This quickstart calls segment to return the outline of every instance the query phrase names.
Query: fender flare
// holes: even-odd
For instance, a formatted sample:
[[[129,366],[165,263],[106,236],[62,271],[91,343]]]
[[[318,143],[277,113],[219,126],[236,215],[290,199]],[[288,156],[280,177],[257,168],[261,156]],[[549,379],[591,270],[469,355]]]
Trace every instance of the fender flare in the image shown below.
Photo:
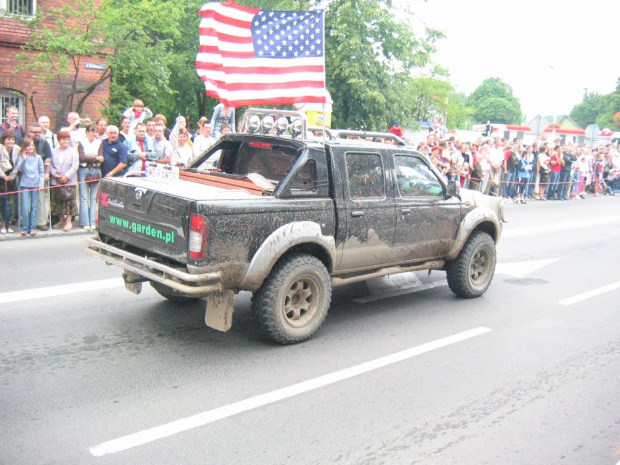
[[[451,249],[448,253],[446,258],[450,260],[455,259],[458,255],[472,232],[482,223],[488,223],[492,224],[494,231],[493,237],[495,242],[498,242],[501,232],[501,227],[496,213],[491,209],[484,206],[480,206],[466,215],[461,222],[457,236]]]
[[[301,221],[286,224],[273,231],[260,246],[254,255],[242,279],[240,288],[252,291],[258,289],[280,257],[293,247],[302,244],[314,244],[322,248],[330,258],[331,262],[335,263],[335,237],[322,235],[320,224],[310,221]]]

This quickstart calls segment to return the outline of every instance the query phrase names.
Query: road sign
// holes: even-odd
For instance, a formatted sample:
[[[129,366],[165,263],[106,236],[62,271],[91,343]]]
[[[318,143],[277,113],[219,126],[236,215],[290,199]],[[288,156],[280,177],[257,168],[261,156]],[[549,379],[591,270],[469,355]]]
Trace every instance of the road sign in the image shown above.
[[[587,145],[591,148],[596,144],[599,138],[601,132],[600,127],[594,124],[586,126],[585,133],[585,141]]]

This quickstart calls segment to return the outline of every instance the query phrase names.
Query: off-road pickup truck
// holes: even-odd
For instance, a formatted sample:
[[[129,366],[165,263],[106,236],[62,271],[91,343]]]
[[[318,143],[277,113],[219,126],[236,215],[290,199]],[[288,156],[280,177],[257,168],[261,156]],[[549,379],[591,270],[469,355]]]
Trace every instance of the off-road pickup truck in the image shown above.
[[[448,183],[425,156],[405,146],[399,138],[377,133],[331,132],[329,138],[314,140],[308,138],[304,122],[289,111],[255,110],[246,112],[242,132],[226,136],[182,170],[153,164],[148,167],[145,177],[103,178],[98,193],[97,236],[87,239],[87,252],[122,269],[127,289],[139,294],[143,282],[149,282],[157,292],[174,303],[206,297],[206,325],[224,331],[231,329],[234,293],[244,290],[253,292],[252,308],[267,338],[280,343],[295,343],[311,337],[323,323],[330,305],[332,287],[386,275],[417,270],[446,270],[448,285],[456,295],[469,298],[483,295],[492,281],[496,262],[495,246],[502,231],[503,207],[501,200],[463,189],[455,182]],[[393,145],[363,140],[392,137]]]

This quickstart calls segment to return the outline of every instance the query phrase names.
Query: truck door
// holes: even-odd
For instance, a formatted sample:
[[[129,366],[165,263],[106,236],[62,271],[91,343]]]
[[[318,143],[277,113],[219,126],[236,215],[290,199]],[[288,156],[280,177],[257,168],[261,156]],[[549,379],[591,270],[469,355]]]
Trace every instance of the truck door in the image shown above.
[[[396,177],[395,200],[397,223],[392,258],[393,262],[398,262],[430,259],[444,256],[452,246],[461,220],[461,210],[460,199],[456,197],[446,199],[444,185],[422,157],[407,153],[395,153],[392,158]]]
[[[342,241],[342,258],[339,268],[348,269],[368,267],[389,262],[394,236],[396,221],[392,184],[386,179],[389,172],[384,162],[382,151],[361,149],[344,152],[344,169],[342,173],[343,187],[343,201],[340,205],[345,207],[339,211],[339,231]]]

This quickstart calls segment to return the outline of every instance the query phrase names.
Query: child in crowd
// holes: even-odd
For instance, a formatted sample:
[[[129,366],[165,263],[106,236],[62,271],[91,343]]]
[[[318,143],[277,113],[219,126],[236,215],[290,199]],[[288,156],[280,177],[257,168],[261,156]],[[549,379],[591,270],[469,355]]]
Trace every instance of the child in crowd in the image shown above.
[[[39,193],[38,190],[43,181],[49,179],[45,173],[43,161],[40,155],[36,154],[34,141],[30,138],[24,138],[21,144],[20,154],[16,165],[17,169],[20,174],[20,180],[19,184],[21,205],[21,235],[29,234],[33,236],[36,235],[37,217],[37,209]]]
[[[131,133],[137,124],[145,121],[145,120],[153,117],[153,113],[144,104],[142,100],[138,99],[133,101],[133,106],[128,108],[123,112],[123,116],[129,118],[130,123],[129,130]]]

